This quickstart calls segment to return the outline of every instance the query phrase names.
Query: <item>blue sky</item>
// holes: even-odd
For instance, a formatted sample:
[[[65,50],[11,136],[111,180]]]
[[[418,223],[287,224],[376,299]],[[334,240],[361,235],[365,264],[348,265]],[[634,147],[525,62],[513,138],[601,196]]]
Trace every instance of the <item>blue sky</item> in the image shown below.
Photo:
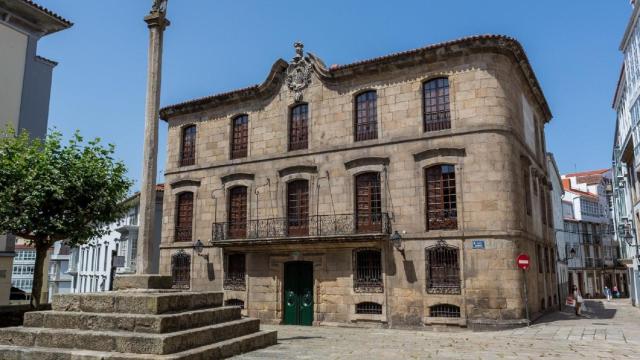
[[[173,22],[166,32],[161,105],[166,105],[262,82],[274,61],[279,58],[289,59],[293,54],[292,42],[302,40],[306,49],[321,57],[328,64],[342,64],[470,35],[492,33],[513,36],[523,44],[555,117],[546,128],[548,150],[554,152],[561,172],[609,167],[615,119],[611,103],[622,60],[618,47],[632,9],[628,0],[590,0],[576,1],[541,0],[531,1],[497,0],[420,1],[336,0],[315,1],[271,0],[169,0],[168,18]],[[149,10],[152,0],[35,0],[40,4],[73,21],[75,25],[69,30],[44,38],[39,45],[39,54],[59,62],[54,74],[49,123],[67,135],[78,129],[87,137],[99,137],[116,145],[118,157],[124,160],[133,179],[137,180],[141,175],[147,45],[147,30],[142,18]],[[161,122],[159,172],[164,168],[166,141],[166,124]]]

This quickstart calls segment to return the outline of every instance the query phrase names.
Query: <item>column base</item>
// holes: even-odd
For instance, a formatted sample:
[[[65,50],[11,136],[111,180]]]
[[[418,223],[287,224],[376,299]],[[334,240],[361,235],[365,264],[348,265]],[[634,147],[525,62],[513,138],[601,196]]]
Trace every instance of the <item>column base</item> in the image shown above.
[[[133,274],[129,275],[122,274],[124,275],[116,275],[114,282],[113,289],[115,290],[138,289],[171,289],[173,284],[173,280],[171,276],[168,276],[156,274]]]

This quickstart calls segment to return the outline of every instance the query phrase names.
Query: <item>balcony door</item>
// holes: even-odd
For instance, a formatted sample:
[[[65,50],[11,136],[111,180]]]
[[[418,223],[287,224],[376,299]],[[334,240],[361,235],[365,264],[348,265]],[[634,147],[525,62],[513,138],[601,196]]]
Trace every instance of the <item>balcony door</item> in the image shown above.
[[[296,180],[289,183],[287,187],[287,221],[288,235],[293,236],[304,236],[308,235],[309,215],[309,203],[308,199],[309,189],[307,180]]]
[[[238,186],[229,190],[229,200],[228,225],[229,237],[233,239],[242,238],[246,238],[247,228],[247,188],[244,186]]]
[[[380,232],[382,228],[380,178],[380,173],[366,173],[356,176],[356,201],[356,231],[359,233],[367,233]]]

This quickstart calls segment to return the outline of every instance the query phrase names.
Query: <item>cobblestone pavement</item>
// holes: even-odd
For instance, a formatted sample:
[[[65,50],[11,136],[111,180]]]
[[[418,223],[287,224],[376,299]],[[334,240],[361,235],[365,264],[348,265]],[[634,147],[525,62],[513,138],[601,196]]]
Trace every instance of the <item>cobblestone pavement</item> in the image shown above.
[[[466,330],[438,331],[416,331],[389,329],[370,329],[339,327],[263,326],[263,328],[278,330],[278,345],[236,357],[245,360],[270,359],[464,359],[537,359],[544,358],[565,359],[640,359],[640,309],[633,308],[627,299],[608,301],[587,301],[583,318],[578,318],[570,312],[558,312],[546,315],[530,327],[494,332],[473,332]]]

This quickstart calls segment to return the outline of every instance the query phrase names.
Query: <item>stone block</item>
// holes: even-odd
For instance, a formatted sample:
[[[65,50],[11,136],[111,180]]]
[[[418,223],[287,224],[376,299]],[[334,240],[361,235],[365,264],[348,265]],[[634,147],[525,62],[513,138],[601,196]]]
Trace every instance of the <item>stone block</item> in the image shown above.
[[[134,274],[136,275],[116,275],[114,282],[114,290],[139,289],[171,289],[173,284],[172,276],[154,275],[156,274],[144,275]]]

